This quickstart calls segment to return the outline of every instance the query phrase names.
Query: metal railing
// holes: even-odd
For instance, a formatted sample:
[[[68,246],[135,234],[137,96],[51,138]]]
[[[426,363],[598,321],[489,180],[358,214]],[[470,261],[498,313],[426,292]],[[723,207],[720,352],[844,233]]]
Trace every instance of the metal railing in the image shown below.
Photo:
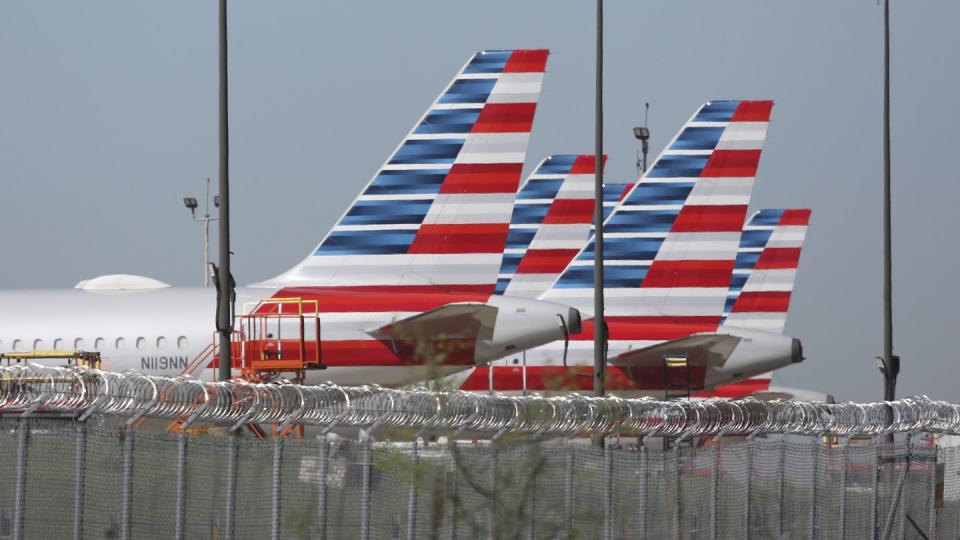
[[[468,432],[474,434],[513,433],[536,436],[571,436],[587,434],[691,437],[785,433],[872,436],[898,432],[960,433],[960,405],[917,396],[892,402],[844,403],[708,399],[697,401],[659,401],[651,399],[598,398],[576,394],[553,396],[515,396],[459,391],[433,392],[419,389],[403,390],[371,386],[348,387],[329,384],[302,386],[282,383],[206,382],[184,377],[168,378],[132,372],[116,373],[81,367],[68,368],[27,365],[0,366],[0,412],[42,411],[83,415],[97,414],[172,419],[180,418],[238,426],[247,423],[369,428],[378,426],[411,429],[421,432]]]

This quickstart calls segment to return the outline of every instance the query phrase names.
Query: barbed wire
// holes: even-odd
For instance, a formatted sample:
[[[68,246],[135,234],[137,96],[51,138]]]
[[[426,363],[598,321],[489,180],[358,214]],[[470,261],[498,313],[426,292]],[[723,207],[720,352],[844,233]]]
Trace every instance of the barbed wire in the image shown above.
[[[706,399],[679,401],[659,401],[648,398],[593,397],[578,394],[510,396],[468,391],[433,392],[422,389],[391,389],[378,386],[296,385],[287,383],[209,382],[183,377],[170,378],[134,372],[116,373],[81,367],[52,367],[29,364],[0,366],[0,413],[55,412],[88,416],[93,413],[138,418],[184,419],[239,426],[249,423],[371,428],[380,426],[415,430],[419,432],[491,434],[513,433],[538,436],[572,436],[583,433],[652,436],[696,436],[778,434],[882,435],[897,432],[921,432],[960,434],[960,405],[918,396],[891,402],[851,403]]]

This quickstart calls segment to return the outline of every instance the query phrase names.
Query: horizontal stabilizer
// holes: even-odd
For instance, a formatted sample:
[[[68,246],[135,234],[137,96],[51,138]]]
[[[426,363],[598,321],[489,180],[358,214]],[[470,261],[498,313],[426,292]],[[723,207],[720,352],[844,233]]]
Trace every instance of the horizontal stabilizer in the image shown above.
[[[452,359],[455,363],[457,358],[472,361],[475,348],[478,340],[488,340],[492,338],[498,310],[495,306],[479,303],[453,303],[400,320],[367,332],[371,336],[390,345],[395,354],[405,359],[418,362],[440,361],[449,363]]]
[[[609,360],[612,365],[625,369],[628,373],[631,367],[643,368],[663,366],[666,357],[685,357],[689,366],[709,366],[722,365],[731,355],[741,340],[739,336],[723,334],[695,334],[689,336],[664,342],[641,349],[631,350],[620,354]]]

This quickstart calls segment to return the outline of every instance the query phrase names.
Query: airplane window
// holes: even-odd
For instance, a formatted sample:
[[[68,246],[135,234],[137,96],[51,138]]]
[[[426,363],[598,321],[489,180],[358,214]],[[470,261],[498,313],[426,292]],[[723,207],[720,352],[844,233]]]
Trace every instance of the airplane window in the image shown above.
[[[145,338],[143,337],[138,337],[136,340],[136,349],[141,350],[145,348]]]
[[[184,336],[180,336],[177,341],[177,344],[178,348],[182,350],[187,348],[188,346],[188,341],[186,337]]]
[[[166,344],[166,338],[162,336],[157,338],[157,349],[161,349],[165,348]]]
[[[81,338],[76,338],[74,341],[74,348],[76,351],[80,351],[84,349],[84,340]]]
[[[104,346],[104,339],[100,337],[99,337],[95,339],[94,345],[94,349],[98,351],[99,351],[103,350]]]
[[[123,337],[118,337],[116,340],[115,346],[117,350],[121,350],[125,348],[125,341]]]
[[[44,344],[42,339],[35,339],[33,343],[33,349],[34,351],[43,350],[44,348]]]
[[[53,348],[56,350],[62,350],[63,348],[63,339],[61,338],[56,338],[53,343]]]

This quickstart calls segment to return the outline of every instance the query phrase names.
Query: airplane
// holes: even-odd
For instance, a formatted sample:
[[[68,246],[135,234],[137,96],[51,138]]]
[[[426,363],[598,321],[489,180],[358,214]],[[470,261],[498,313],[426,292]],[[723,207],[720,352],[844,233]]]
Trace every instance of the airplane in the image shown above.
[[[802,360],[800,341],[774,332],[720,325],[747,207],[773,103],[769,101],[711,101],[702,106],[668,145],[651,169],[635,184],[605,222],[605,297],[609,344],[606,386],[614,392],[663,396],[668,385],[667,358],[681,359],[689,392],[712,388]],[[556,342],[524,352],[523,377],[497,377],[497,390],[592,390],[593,318],[584,321],[584,331],[570,337],[570,354]],[[585,314],[592,312],[593,270],[593,243],[592,239],[542,298],[571,305]],[[460,388],[482,390],[490,386],[490,369],[483,367],[474,370]]]
[[[790,299],[794,287],[800,255],[812,212],[808,209],[765,209],[754,213],[743,228],[733,273],[729,287],[721,326],[752,328],[782,334],[786,323]],[[821,391],[788,387],[774,383],[772,371],[760,375],[717,387],[710,391],[697,392],[693,397],[698,398],[718,397],[733,399],[749,396],[760,399],[785,399],[811,401],[833,402],[833,396]],[[511,379],[523,381],[525,368],[516,357],[512,366],[510,360],[494,362],[481,371],[471,383],[474,387],[482,382],[482,376],[487,375],[485,391],[501,391],[508,386]],[[452,375],[449,383],[461,384],[467,379],[458,375]]]
[[[235,374],[247,352],[278,360],[297,356],[310,365],[305,382],[398,385],[464,369],[564,337],[581,329],[579,311],[552,301],[494,295],[548,54],[547,50],[487,50],[471,57],[320,243],[302,262],[276,277],[237,289],[235,303],[240,352],[231,359]],[[216,291],[207,288],[173,287],[143,276],[109,275],[81,281],[75,289],[0,291],[0,351],[61,350],[93,350],[101,352],[103,369],[119,371],[133,369],[156,375],[189,375],[212,379],[219,359],[213,344]]]
[[[784,330],[802,248],[811,215],[811,209],[764,209],[755,213],[744,227],[724,311],[722,326],[750,328],[781,334]],[[742,398],[748,396],[761,399],[785,399],[811,401],[834,402],[833,396],[821,391],[788,387],[773,382],[773,371],[717,387],[711,391],[697,392],[696,397]]]
[[[542,161],[521,186],[511,219],[510,230],[497,284],[497,294],[535,298],[546,292],[589,239],[592,230],[595,194],[595,155],[569,155],[551,155]],[[604,183],[602,207],[606,216],[627,189],[628,184]]]

